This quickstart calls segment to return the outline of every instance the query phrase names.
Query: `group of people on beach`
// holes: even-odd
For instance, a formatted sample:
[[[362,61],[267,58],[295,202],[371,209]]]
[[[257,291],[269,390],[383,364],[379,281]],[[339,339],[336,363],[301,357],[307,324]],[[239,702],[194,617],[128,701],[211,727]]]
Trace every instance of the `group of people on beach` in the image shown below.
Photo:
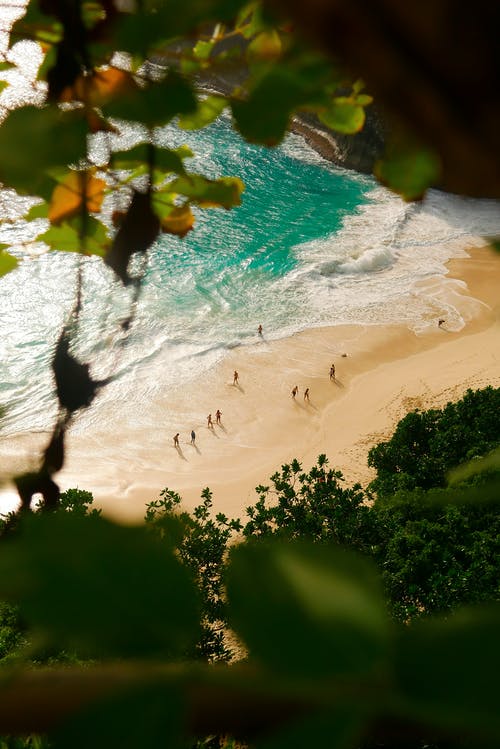
[[[218,409],[215,413],[215,424],[221,425],[222,410]],[[330,368],[329,376],[331,380],[335,381],[336,374],[335,365],[333,362]],[[233,375],[233,386],[237,386],[239,383],[239,374],[237,370],[234,370]],[[303,397],[304,401],[310,402],[310,390],[308,386],[304,390]],[[210,412],[207,417],[207,428],[214,429],[214,423]],[[180,434],[176,433],[173,438],[174,448],[180,448],[179,441]],[[299,391],[298,385],[295,385],[291,392],[292,399],[295,399]],[[194,430],[192,430],[191,435],[190,444],[195,445],[196,439],[196,435]],[[263,333],[263,329],[262,325],[258,325],[258,333],[260,337]]]
[[[294,400],[298,392],[299,389],[297,385],[295,385],[291,392],[291,396]],[[309,387],[305,388],[303,396],[304,400],[309,401]]]
[[[215,413],[215,424],[221,425],[221,421],[222,411],[218,408]],[[175,448],[180,448],[180,444],[179,440],[180,436],[180,433],[176,433],[173,438],[173,443]],[[210,412],[207,417],[207,427],[209,428],[214,429],[214,423]],[[190,434],[190,444],[195,445],[196,443],[196,434],[193,428]]]

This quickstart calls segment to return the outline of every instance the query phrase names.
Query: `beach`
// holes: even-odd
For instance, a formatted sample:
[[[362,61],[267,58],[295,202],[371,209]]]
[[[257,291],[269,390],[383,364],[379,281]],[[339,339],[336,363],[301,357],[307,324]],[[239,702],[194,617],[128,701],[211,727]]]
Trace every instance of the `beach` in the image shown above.
[[[416,334],[403,326],[346,326],[311,329],[278,341],[267,341],[265,329],[261,337],[256,334],[254,344],[236,349],[202,378],[162,394],[151,406],[155,421],[151,429],[137,428],[124,412],[121,427],[112,441],[96,419],[94,430],[79,429],[78,420],[70,431],[65,468],[55,477],[62,489],[78,487],[92,492],[97,506],[107,515],[122,522],[141,522],[146,503],[155,500],[164,487],[179,492],[186,510],[195,507],[205,486],[212,490],[214,511],[243,519],[246,507],[256,502],[255,486],[269,483],[269,477],[285,463],[296,457],[307,471],[322,452],[327,455],[331,466],[341,471],[347,485],[368,483],[373,476],[366,459],[370,447],[390,437],[398,421],[410,410],[442,406],[461,397],[468,388],[500,387],[500,306],[498,300],[500,256],[486,248],[472,248],[470,257],[449,261],[449,277],[456,280],[466,325],[457,333],[435,323],[425,334]],[[217,408],[222,412],[221,424],[208,428],[207,417],[210,412],[214,421]],[[179,428],[173,432],[161,426],[166,419],[178,418]],[[331,363],[337,368],[334,382],[328,377]],[[196,444],[190,445],[191,428],[196,431]],[[173,435],[180,432],[178,449],[174,448]],[[303,400],[304,388],[310,388],[310,401]],[[294,400],[290,391],[297,384],[299,392]],[[239,373],[238,385],[233,384],[234,369]]]

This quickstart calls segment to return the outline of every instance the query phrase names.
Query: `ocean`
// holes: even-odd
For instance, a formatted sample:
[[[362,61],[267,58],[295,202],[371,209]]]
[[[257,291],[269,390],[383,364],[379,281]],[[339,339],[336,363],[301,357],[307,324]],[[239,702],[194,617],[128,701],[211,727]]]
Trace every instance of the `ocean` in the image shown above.
[[[90,365],[94,378],[113,377],[101,400],[124,403],[139,420],[146,402],[209,371],[236,347],[255,344],[260,323],[269,342],[311,328],[352,324],[404,324],[419,336],[444,316],[449,330],[460,330],[478,309],[457,296],[463,282],[446,278],[446,263],[452,258],[467,257],[467,248],[485,246],[486,238],[500,234],[500,211],[498,202],[463,198],[431,190],[423,202],[408,204],[369,177],[339,168],[325,161],[297,135],[290,134],[279,148],[267,149],[246,144],[232,128],[227,115],[202,131],[187,132],[170,125],[158,137],[169,146],[188,144],[195,154],[186,167],[211,177],[237,175],[246,183],[241,206],[232,210],[214,209],[196,211],[195,230],[183,238],[163,234],[149,251],[143,285],[130,330],[124,335],[120,323],[131,310],[131,297],[99,258],[83,258],[83,306],[74,354]],[[37,235],[18,218],[18,206],[11,194],[0,194],[0,205],[7,220],[0,226],[0,241],[9,243],[22,260],[17,270],[0,279],[0,405],[6,410],[1,420],[0,445],[19,433],[50,433],[57,409],[50,363],[56,341],[74,301],[78,257],[71,253],[43,252],[35,243],[27,251],[19,244]],[[100,419],[99,406],[93,406],[80,422],[89,430]],[[137,131],[125,131],[115,146],[120,147],[139,138]],[[110,435],[123,425],[113,424],[113,407],[106,410]]]

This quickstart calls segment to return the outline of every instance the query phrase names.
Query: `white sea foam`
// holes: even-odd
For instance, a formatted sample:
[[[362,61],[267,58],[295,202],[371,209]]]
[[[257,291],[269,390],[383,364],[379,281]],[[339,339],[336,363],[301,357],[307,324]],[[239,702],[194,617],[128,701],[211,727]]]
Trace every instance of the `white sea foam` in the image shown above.
[[[499,203],[466,199],[432,190],[420,204],[407,204],[369,178],[328,165],[297,136],[290,136],[279,151],[253,150],[223,123],[200,133],[183,133],[171,127],[158,133],[159,140],[173,147],[188,142],[197,154],[188,167],[211,176],[244,173],[247,185],[243,208],[233,212],[198,212],[194,240],[162,239],[150,253],[146,279],[130,330],[125,335],[119,324],[130,312],[130,291],[123,288],[98,258],[84,260],[84,296],[75,356],[90,364],[94,377],[113,379],[99,396],[96,408],[89,409],[77,422],[75,430],[103,424],[102,412],[109,414],[109,429],[117,428],[112,415],[127,412],[129,418],[154,426],[155,413],[143,407],[173,386],[203,376],[234,347],[255,342],[257,324],[263,324],[268,339],[284,337],[310,327],[345,324],[405,324],[418,334],[434,324],[438,316],[445,316],[450,328],[458,330],[477,312],[477,301],[464,302],[461,283],[446,277],[446,263],[450,258],[466,256],[467,247],[486,245],[486,237],[500,235]],[[52,253],[23,263],[16,272],[0,280],[0,345],[3,362],[0,379],[1,402],[10,406],[3,429],[14,431],[48,428],[55,415],[54,387],[50,368],[55,342],[74,299],[76,256]],[[33,236],[12,214],[0,238],[14,245]],[[136,130],[124,132],[116,147],[131,146],[142,134]]]

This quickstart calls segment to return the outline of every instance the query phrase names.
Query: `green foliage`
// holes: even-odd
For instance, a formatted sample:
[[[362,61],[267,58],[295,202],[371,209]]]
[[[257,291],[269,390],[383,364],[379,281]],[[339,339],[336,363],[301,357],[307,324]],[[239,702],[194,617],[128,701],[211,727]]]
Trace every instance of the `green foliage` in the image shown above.
[[[201,638],[197,646],[197,655],[210,660],[228,660],[233,653],[225,643],[223,627],[226,619],[222,577],[229,543],[234,533],[241,531],[241,523],[237,520],[230,520],[220,512],[214,519],[211,513],[213,506],[211,492],[206,488],[202,493],[202,503],[195,508],[192,513],[181,512],[181,497],[171,490],[165,489],[160,493],[159,499],[148,504],[145,521],[160,539],[171,538],[174,543],[180,558],[196,579],[202,598],[202,620],[203,630]]]
[[[261,543],[241,545],[232,551],[228,571],[229,622],[233,628],[243,636],[253,658],[264,663],[279,673],[294,674],[314,678],[344,676],[349,678],[371,676],[382,673],[386,665],[389,633],[387,619],[377,579],[371,567],[361,559],[330,546],[291,542]]]
[[[465,604],[482,603],[500,599],[500,582],[498,563],[500,556],[500,503],[497,496],[496,501],[471,500],[467,491],[463,490],[398,492],[394,497],[381,498],[373,504],[372,512],[376,524],[374,533],[373,556],[379,566],[387,595],[394,615],[403,621],[434,613],[445,613]]]
[[[465,461],[486,455],[500,444],[500,389],[489,387],[475,391],[469,389],[462,399],[456,403],[449,403],[443,410],[433,409],[423,412],[416,410],[400,421],[391,440],[381,443],[369,451],[368,464],[377,470],[377,475],[369,488],[380,496],[390,495],[399,490],[410,490],[417,487],[427,488],[445,486],[448,472]]]
[[[428,149],[405,138],[395,138],[388,145],[383,158],[375,166],[374,173],[381,183],[402,196],[405,200],[410,201],[421,199],[424,195],[427,189],[437,183],[441,171],[439,159],[435,153]]]
[[[6,658],[15,656],[24,644],[24,639],[21,625],[16,607],[5,602],[0,602],[0,664],[5,666]]]
[[[329,468],[326,456],[320,455],[317,463],[308,473],[304,473],[300,463],[296,460],[286,465],[271,477],[272,486],[260,486],[256,488],[259,498],[255,505],[247,508],[247,514],[250,519],[245,526],[243,532],[246,537],[263,537],[304,538],[316,541],[328,541],[362,550],[372,534],[370,509],[366,504],[366,496],[359,483],[350,489],[342,487],[343,478],[342,474]]]
[[[58,512],[54,514],[41,513],[24,518],[16,533],[17,538],[6,541],[0,564],[0,597],[18,604],[23,617],[34,627],[35,633],[45,645],[73,649],[82,654],[94,655],[151,657],[160,654],[179,656],[192,646],[198,635],[198,603],[191,577],[175,558],[173,553],[152,542],[144,528],[119,527],[97,516],[83,517],[81,513]]]
[[[0,276],[4,275],[12,270],[17,267],[19,261],[14,256],[0,248]]]
[[[215,734],[248,740],[252,725],[258,725],[259,740],[249,745],[270,748],[302,746],[309,736],[317,744],[328,744],[334,737],[340,747],[362,746],[376,724],[388,733],[378,734],[378,746],[390,745],[392,730],[406,730],[413,740],[439,734],[450,748],[457,729],[480,748],[500,738],[495,692],[499,663],[495,654],[500,608],[458,611],[453,617],[410,627],[390,624],[374,567],[354,554],[329,545],[277,540],[246,542],[230,552],[227,567],[228,592],[227,617],[249,653],[247,664],[219,668],[209,665],[169,664],[161,660],[137,663],[134,658],[162,633],[159,642],[171,641],[172,618],[185,617],[185,608],[178,599],[167,615],[163,606],[148,606],[147,595],[136,587],[132,570],[137,567],[144,588],[175,596],[182,567],[163,581],[156,567],[162,567],[171,547],[185,536],[181,524],[170,513],[177,505],[176,496],[166,492],[158,507],[150,507],[148,525],[137,547],[137,528],[126,529],[95,519],[71,517],[68,512],[33,518],[4,544],[4,557],[18,562],[15,568],[2,560],[1,589],[22,600],[22,611],[31,630],[43,628],[49,640],[81,641],[83,624],[105,643],[106,654],[119,657],[121,663],[88,665],[67,670],[11,673],[0,689],[0,726],[25,725],[30,731],[38,718],[32,710],[43,693],[52,727],[47,736],[54,747],[78,746],[191,746],[196,738]],[[86,576],[64,555],[64,566],[70,570],[64,582],[48,559],[47,545],[59,547],[62,531],[75,556],[85,548]],[[100,595],[92,600],[86,592],[94,587],[97,565],[106,578],[109,603]],[[130,605],[113,612],[116,589],[123,600],[126,586]],[[117,537],[123,537],[132,564],[117,549]],[[104,532],[109,552],[104,573],[101,546]],[[203,526],[210,499],[207,494],[198,514]],[[97,635],[91,620],[93,615],[105,634]],[[115,636],[111,648],[106,633],[112,624]],[[88,610],[75,604],[78,593]],[[158,555],[158,535],[162,540],[163,555]],[[21,562],[30,553],[32,564]]]
[[[25,106],[10,113],[0,128],[0,178],[4,184],[9,185],[21,193],[47,197],[47,186],[48,170],[57,166],[64,166],[76,162],[85,155],[87,130],[84,118],[77,112],[63,112],[47,106],[40,108],[32,106]]]

